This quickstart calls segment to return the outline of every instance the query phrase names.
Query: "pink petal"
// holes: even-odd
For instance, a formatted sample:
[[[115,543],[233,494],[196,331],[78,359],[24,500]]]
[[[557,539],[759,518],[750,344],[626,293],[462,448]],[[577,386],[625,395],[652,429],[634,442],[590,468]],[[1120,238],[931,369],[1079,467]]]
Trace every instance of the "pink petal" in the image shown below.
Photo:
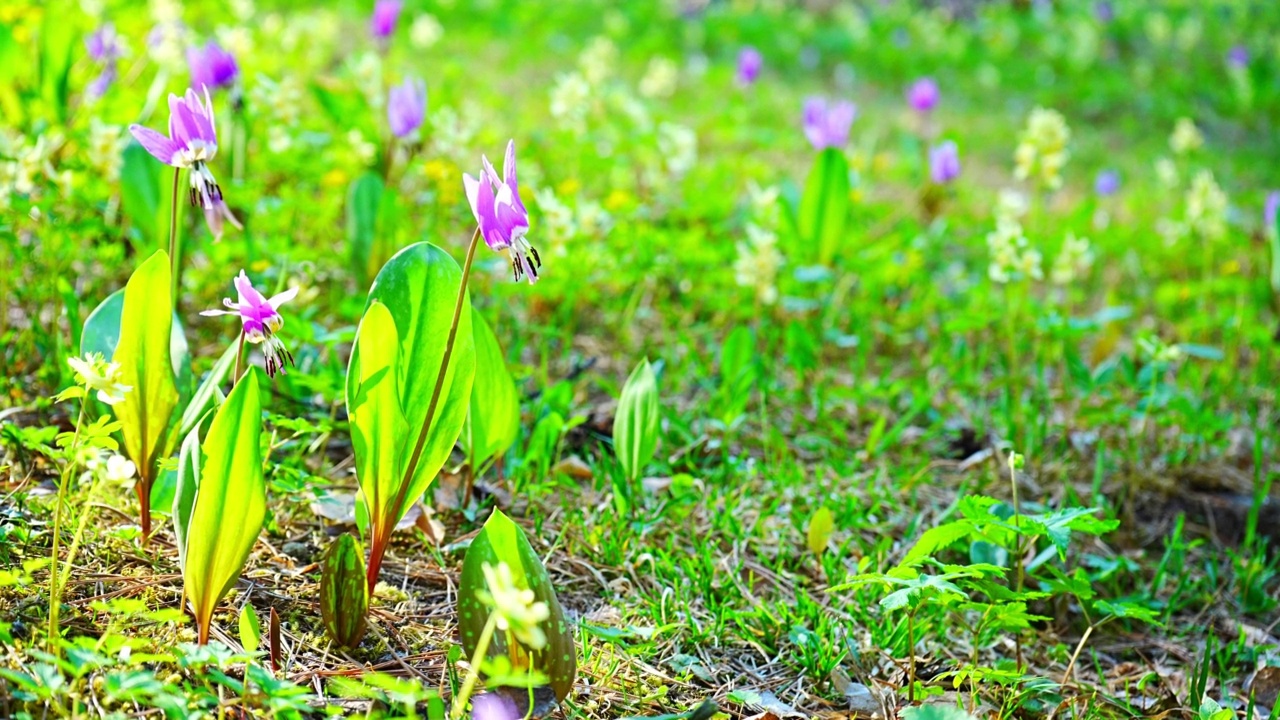
[[[243,269],[233,282],[239,296],[240,305],[242,309],[249,309],[268,304],[265,297],[258,291],[254,288]]]
[[[285,303],[295,298],[300,288],[294,287],[273,296],[267,301],[271,308],[277,310]]]
[[[134,138],[153,156],[167,165],[174,165],[173,158],[178,149],[173,141],[156,131],[138,124],[131,124],[129,129]]]

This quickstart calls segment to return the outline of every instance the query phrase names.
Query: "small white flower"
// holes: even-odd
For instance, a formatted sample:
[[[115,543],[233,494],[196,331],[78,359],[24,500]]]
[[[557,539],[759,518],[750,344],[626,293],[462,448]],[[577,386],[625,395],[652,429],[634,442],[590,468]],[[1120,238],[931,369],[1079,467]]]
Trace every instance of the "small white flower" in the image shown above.
[[[1175,153],[1181,155],[1200,148],[1204,143],[1203,137],[1196,125],[1190,118],[1184,117],[1177,121],[1174,130],[1169,139],[1170,146]]]
[[[112,454],[106,461],[103,478],[108,482],[114,484],[122,485],[133,479],[136,472],[136,467],[134,463],[123,456],[118,454]]]
[[[679,77],[679,67],[674,61],[663,57],[655,57],[649,63],[645,74],[639,84],[640,95],[651,98],[663,98],[670,97],[675,92]]]
[[[414,47],[421,50],[427,49],[433,46],[443,37],[444,29],[440,22],[432,15],[428,13],[422,13],[415,19],[410,29],[410,40]]]
[[[81,358],[68,358],[67,362],[76,374],[78,383],[90,390],[96,390],[98,399],[109,405],[114,405],[124,400],[124,395],[132,390],[132,386],[123,385],[119,382],[120,366],[116,363],[106,361],[101,354],[90,353]]]

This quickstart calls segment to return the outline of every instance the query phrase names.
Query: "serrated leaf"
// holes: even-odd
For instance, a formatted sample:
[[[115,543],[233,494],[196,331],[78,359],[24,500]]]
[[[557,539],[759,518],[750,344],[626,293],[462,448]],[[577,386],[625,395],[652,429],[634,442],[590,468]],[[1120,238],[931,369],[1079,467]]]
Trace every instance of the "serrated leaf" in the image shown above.
[[[502,456],[514,442],[519,430],[520,411],[518,391],[506,364],[505,355],[495,334],[481,314],[472,307],[472,323],[476,348],[476,368],[468,414],[460,440],[468,452],[472,472],[478,472],[489,460]]]
[[[808,176],[797,214],[798,229],[801,246],[798,257],[813,257],[816,250],[816,260],[823,265],[830,265],[836,255],[844,236],[849,207],[849,166],[844,156],[837,148],[826,148],[818,154]]]
[[[508,633],[495,633],[488,652],[489,657],[506,657],[514,669],[532,669],[547,676],[558,700],[562,702],[570,690],[576,675],[576,648],[573,637],[543,564],[529,543],[522,529],[496,508],[468,549],[459,582],[457,613],[463,648],[468,657],[473,656],[490,612],[478,594],[487,589],[483,566],[504,563],[511,569],[515,584],[520,588],[532,591],[536,602],[545,602],[550,612],[542,627],[547,639],[547,645],[540,650],[529,649]]]
[[[659,417],[659,406],[656,379],[647,357],[634,368],[623,389],[613,423],[613,436],[615,451],[627,479],[631,481],[637,480],[655,453],[658,441]]]
[[[902,562],[903,565],[914,565],[925,559],[932,557],[939,551],[970,535],[973,529],[973,524],[966,520],[960,520],[932,528],[923,533],[916,543],[908,553]]]
[[[364,553],[359,541],[352,535],[345,533],[335,538],[326,551],[321,563],[320,598],[320,609],[325,629],[330,638],[340,647],[353,648],[358,645],[365,631],[369,597],[365,574]]]
[[[201,643],[207,642],[209,626],[215,607],[235,583],[260,532],[265,517],[266,492],[260,446],[261,418],[261,401],[257,369],[250,369],[238,382],[216,413],[201,447],[203,455],[200,478],[190,518],[183,569],[184,589],[196,619]]]

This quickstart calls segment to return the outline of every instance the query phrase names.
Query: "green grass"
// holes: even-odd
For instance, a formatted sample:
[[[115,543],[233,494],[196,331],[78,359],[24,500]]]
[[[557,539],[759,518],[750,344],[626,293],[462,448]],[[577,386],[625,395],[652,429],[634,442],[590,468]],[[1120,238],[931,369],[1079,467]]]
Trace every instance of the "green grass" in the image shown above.
[[[52,497],[66,461],[53,436],[75,429],[75,406],[49,399],[76,381],[64,358],[76,355],[85,317],[167,239],[169,176],[144,163],[117,180],[103,176],[87,143],[91,123],[164,125],[163,92],[185,89],[185,68],[159,66],[144,49],[151,13],[128,2],[107,2],[105,12],[133,48],[112,91],[92,105],[81,94],[97,72],[80,37],[98,25],[74,3],[0,11],[0,92],[7,163],[38,137],[63,139],[29,194],[0,172],[9,206],[0,219],[0,392],[0,642],[0,717],[195,716],[369,714],[433,716],[466,675],[453,622],[457,578],[466,546],[496,505],[525,527],[575,628],[580,673],[564,717],[608,718],[685,712],[710,697],[730,717],[758,715],[773,697],[805,716],[842,711],[848,682],[865,686],[894,714],[914,703],[958,704],[979,717],[1215,717],[1205,695],[1234,712],[1271,713],[1264,688],[1246,684],[1258,668],[1280,666],[1276,490],[1276,298],[1262,204],[1280,152],[1272,119],[1280,108],[1274,10],[1118,2],[1114,24],[1097,24],[1087,3],[1026,14],[994,2],[952,22],[932,11],[869,2],[831,13],[731,2],[681,16],[664,4],[520,3],[409,4],[382,67],[382,85],[419,75],[430,88],[424,141],[390,165],[396,205],[379,230],[371,268],[351,261],[346,195],[354,179],[385,167],[385,115],[365,98],[383,93],[355,68],[375,59],[363,3],[314,8],[265,1],[242,19],[226,3],[189,3],[182,19],[200,35],[238,41],[248,129],[244,176],[235,179],[228,143],[214,163],[229,204],[247,226],[214,243],[194,210],[184,211],[180,315],[198,379],[236,338],[225,323],[195,313],[218,306],[242,266],[267,293],[300,286],[282,332],[297,365],[264,387],[268,521],[238,584],[214,618],[216,646],[196,648],[169,521],[142,547],[131,490],[74,481],[62,548],[90,512],[62,609],[63,646],[56,658],[46,636]],[[474,504],[458,508],[460,451],[426,497],[444,537],[406,529],[392,543],[363,644],[343,653],[325,639],[317,602],[320,553],[346,525],[314,508],[324,498],[343,510],[357,484],[343,387],[370,276],[396,248],[429,239],[461,261],[473,226],[460,178],[514,137],[519,148],[522,189],[544,269],[536,287],[511,282],[508,262],[481,247],[470,298],[494,327],[521,395],[521,435],[500,466],[479,477]],[[853,183],[847,228],[832,269],[812,269],[815,250],[750,202],[749,186],[778,187],[784,209],[801,195],[814,154],[800,129],[800,103],[812,93],[850,98],[860,106],[846,155]],[[1094,263],[1071,282],[994,282],[987,276],[997,192],[1015,186],[1029,194],[1024,233],[1050,270],[1068,231],[1091,239]],[[628,482],[612,446],[613,418],[625,379],[643,356],[655,364],[661,413],[659,449],[638,482]],[[921,146],[902,89],[924,73],[938,78],[944,98],[932,124],[961,149],[962,177],[922,206]],[[1072,131],[1062,189],[1046,193],[1013,178],[1014,152],[1028,112],[1039,105],[1060,110]],[[609,37],[619,57],[585,102],[583,128],[551,115],[551,89],[595,37]],[[1161,219],[1183,219],[1191,177],[1207,168],[1231,198],[1222,237],[1161,238]],[[738,282],[733,268],[750,222],[775,230],[783,257],[773,304]],[[281,617],[286,661],[278,673],[240,652],[236,618],[244,602]],[[37,62],[64,31],[73,50],[66,96],[46,88]],[[636,88],[655,55],[678,62],[680,77],[670,97],[641,97]],[[761,48],[767,70],[751,89],[734,84],[733,57],[746,42]],[[1167,140],[1179,117],[1195,119],[1205,147],[1177,156]],[[1250,47],[1250,100],[1231,79],[1224,55],[1237,42]],[[696,161],[679,173],[665,123],[696,133]],[[429,10],[445,28],[439,43],[415,48],[408,25]],[[1099,199],[1092,180],[1103,167],[1121,171],[1121,193]],[[548,191],[573,210],[577,232],[565,232],[546,200]],[[265,79],[296,88],[290,107],[274,107]],[[1153,167],[1160,157],[1177,162],[1179,185],[1165,187]],[[813,542],[809,524],[824,507],[834,522]],[[228,95],[215,95],[221,133],[231,127]],[[1026,458],[1011,493],[1009,453]],[[354,128],[375,148],[370,158],[348,136]],[[1182,348],[1161,358],[1143,340]]]

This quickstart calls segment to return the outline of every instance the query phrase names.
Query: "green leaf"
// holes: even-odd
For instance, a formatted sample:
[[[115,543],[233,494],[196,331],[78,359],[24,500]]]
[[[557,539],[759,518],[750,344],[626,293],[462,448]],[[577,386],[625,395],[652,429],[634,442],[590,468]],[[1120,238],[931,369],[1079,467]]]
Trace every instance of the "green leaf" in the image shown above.
[[[547,645],[539,651],[525,647],[509,633],[496,632],[487,652],[490,658],[506,656],[514,669],[534,670],[547,676],[558,700],[563,701],[571,689],[576,673],[577,652],[574,639],[542,562],[529,543],[522,529],[496,508],[468,549],[459,582],[457,613],[463,647],[468,657],[473,656],[478,642],[489,616],[489,609],[480,598],[480,593],[488,588],[482,567],[505,563],[511,570],[515,584],[522,589],[532,591],[536,602],[545,602],[551,613],[541,626],[547,638]]]
[[[378,212],[384,188],[383,182],[379,175],[368,172],[354,179],[348,189],[346,205],[346,227],[352,268],[359,282],[363,285],[374,270],[370,265],[373,255],[373,249],[378,227]]]
[[[849,208],[849,168],[844,156],[837,148],[827,148],[819,153],[809,174],[800,203],[797,218],[799,238],[804,248],[799,257],[812,257],[815,250],[818,264],[830,265],[836,255],[844,235]]]
[[[977,720],[973,715],[953,705],[930,704],[905,708],[901,714],[902,720]]]
[[[357,475],[361,490],[361,504],[379,518],[387,515],[402,481],[402,459],[406,445],[411,441],[408,426],[401,408],[396,379],[399,367],[399,342],[395,323],[385,304],[376,301],[369,306],[358,330],[348,374],[348,408]]]
[[[367,310],[377,302],[385,307],[394,321],[399,350],[393,374],[399,403],[410,434],[402,445],[401,468],[407,468],[441,368],[462,274],[456,262],[444,251],[430,243],[422,242],[407,247],[398,253],[379,271],[369,295]],[[460,435],[469,406],[476,356],[469,299],[464,298],[451,360],[418,465],[407,487],[396,490],[403,499],[399,506],[390,498],[381,508],[370,499],[371,524],[375,538],[380,528],[388,534],[416,499],[422,496],[443,466]],[[372,377],[360,369],[366,342],[358,342],[353,350],[347,376],[347,401],[355,406],[361,379]]]
[[[81,332],[80,349],[81,354],[92,352],[99,353],[105,358],[112,358],[119,343],[125,291],[123,288],[107,296],[86,318]],[[184,379],[191,377],[189,348],[182,325],[174,312],[170,337],[170,351],[172,367],[181,391]]]
[[[172,509],[172,516],[180,566],[185,567],[186,550],[190,521],[200,477],[202,456],[200,430],[206,419],[213,413],[211,411],[200,418],[196,425],[187,433],[180,447],[179,460],[176,476]]]
[[[481,314],[473,306],[472,321],[476,350],[476,368],[469,409],[460,440],[468,452],[472,472],[478,473],[490,459],[501,457],[514,442],[519,431],[520,409],[517,387],[507,368],[504,353],[495,334]]]
[[[226,349],[197,389],[187,404],[180,421],[178,432],[180,436],[186,436],[204,415],[218,400],[220,393],[219,387],[230,372],[235,362],[239,349],[238,343],[231,343]]]
[[[341,648],[353,648],[358,645],[365,631],[369,597],[365,573],[364,552],[359,542],[353,535],[344,533],[336,538],[327,549],[321,564],[320,597],[320,609],[325,629],[331,639]]]
[[[261,644],[261,625],[258,617],[251,603],[246,602],[242,607],[239,617],[239,634],[242,645],[247,652],[252,653],[257,651]]]
[[[656,378],[646,357],[632,371],[622,391],[613,423],[613,439],[616,454],[628,480],[633,481],[640,477],[645,467],[653,458],[657,447],[659,430],[659,402]]]
[[[74,52],[77,48],[77,24],[69,20],[74,16],[68,2],[51,2],[46,9],[40,31],[40,46],[39,65],[42,94],[48,105],[54,109],[56,118],[61,123],[66,121],[68,108],[69,76]]]
[[[830,509],[824,506],[817,509],[810,519],[807,531],[807,542],[809,550],[815,555],[821,556],[826,549],[834,528],[834,516]]]
[[[174,436],[169,426],[180,399],[172,362],[173,305],[170,290],[169,258],[165,252],[157,251],[136,270],[124,289],[119,338],[112,360],[120,365],[121,382],[133,389],[112,409],[120,423],[125,454],[136,464],[139,478],[137,488],[144,515],[144,534],[149,530],[149,488],[159,473],[159,462],[171,453]]]
[[[142,243],[135,243],[135,249],[158,246],[161,241],[161,233],[168,230],[163,226],[161,189],[164,166],[159,163],[139,144],[135,142],[127,146],[123,153],[120,182],[122,210],[130,219],[141,236]]]
[[[967,520],[960,520],[932,528],[923,533],[901,563],[903,565],[914,565],[925,559],[933,557],[938,551],[946,548],[966,537],[973,531],[973,523]]]
[[[265,517],[266,491],[260,445],[262,409],[257,369],[252,369],[240,379],[214,417],[208,433],[202,445],[203,461],[187,534],[183,571],[185,594],[191,603],[203,644],[206,640],[214,608],[235,583],[260,532]]]

